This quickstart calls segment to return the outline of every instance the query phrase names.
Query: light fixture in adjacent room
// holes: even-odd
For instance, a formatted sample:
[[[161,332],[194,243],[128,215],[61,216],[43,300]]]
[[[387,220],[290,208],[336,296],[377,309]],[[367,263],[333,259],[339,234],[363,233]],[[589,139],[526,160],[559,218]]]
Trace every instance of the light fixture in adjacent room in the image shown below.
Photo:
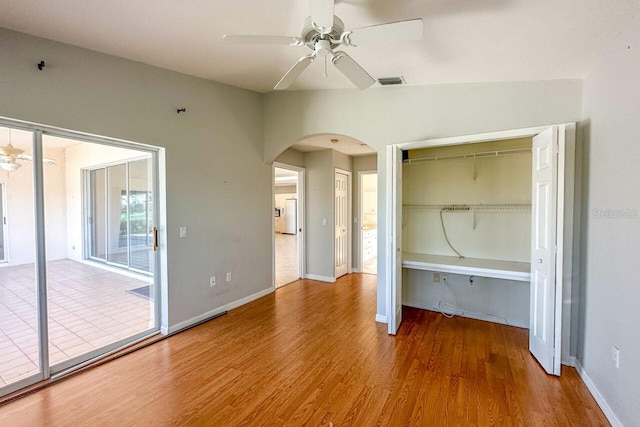
[[[24,154],[24,150],[17,148],[12,145],[12,138],[11,129],[7,129],[8,139],[8,143],[4,146],[0,146],[0,169],[10,172],[16,171],[18,169],[22,166],[17,160],[24,161],[32,161],[33,157],[28,154]],[[53,159],[43,158],[43,163],[47,165],[55,165],[56,163]]]
[[[11,129],[7,129],[8,137],[8,143],[6,146],[0,147],[0,166],[3,170],[11,172],[16,170],[22,166],[15,160],[24,153],[24,150],[16,148],[12,145],[11,134]]]

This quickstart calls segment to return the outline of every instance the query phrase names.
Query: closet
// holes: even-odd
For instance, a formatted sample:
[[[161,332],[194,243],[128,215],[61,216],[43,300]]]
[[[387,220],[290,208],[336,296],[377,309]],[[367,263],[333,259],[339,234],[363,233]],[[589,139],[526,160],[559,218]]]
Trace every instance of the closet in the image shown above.
[[[389,162],[392,168],[391,187],[395,192],[391,201],[395,214],[390,222],[394,236],[391,260],[400,269],[392,278],[391,308],[403,305],[442,312],[446,316],[458,315],[530,329],[530,349],[548,373],[560,374],[560,347],[568,352],[569,333],[559,332],[563,317],[563,282],[568,289],[570,301],[573,233],[573,155],[575,148],[575,126],[571,124],[526,130],[510,138],[481,139],[441,145],[434,144],[408,149],[391,148]],[[392,326],[398,327],[401,318],[401,312],[396,308]]]

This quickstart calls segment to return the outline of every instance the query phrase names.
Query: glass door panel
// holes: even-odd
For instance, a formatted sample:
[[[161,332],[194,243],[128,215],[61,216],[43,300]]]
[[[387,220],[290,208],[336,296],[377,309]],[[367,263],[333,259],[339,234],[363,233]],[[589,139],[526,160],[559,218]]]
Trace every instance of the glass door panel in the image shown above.
[[[128,252],[128,209],[127,166],[125,163],[120,165],[107,167],[107,261],[111,263],[127,266],[129,265]]]
[[[154,210],[148,207],[154,181],[149,175],[152,171],[150,154],[144,152],[100,144],[45,135],[43,139],[43,155],[56,163],[44,166],[44,183],[47,254],[47,281],[49,316],[49,347],[52,373],[60,372],[122,346],[152,331],[156,326],[156,307],[154,299],[154,264],[149,262],[147,239],[149,215]],[[141,252],[147,250],[147,264],[140,262],[138,269],[144,268],[145,274],[132,274],[130,262],[138,252],[129,249],[134,246]],[[129,164],[132,168],[135,179],[129,179]]]
[[[129,228],[130,268],[151,273],[154,267],[153,234],[153,193],[152,189],[153,181],[151,163],[151,158],[129,162]]]
[[[2,229],[7,229],[7,233],[1,232],[1,249],[4,262],[0,271],[0,396],[43,379],[43,373],[40,363],[40,348],[36,262],[36,244],[34,198],[34,173],[32,163],[28,160],[33,153],[34,132],[0,127],[0,182],[4,193],[1,202]]]
[[[106,174],[105,169],[98,169],[89,171],[89,201],[88,230],[90,238],[90,257],[102,260],[106,260],[106,216],[107,212],[106,199]]]

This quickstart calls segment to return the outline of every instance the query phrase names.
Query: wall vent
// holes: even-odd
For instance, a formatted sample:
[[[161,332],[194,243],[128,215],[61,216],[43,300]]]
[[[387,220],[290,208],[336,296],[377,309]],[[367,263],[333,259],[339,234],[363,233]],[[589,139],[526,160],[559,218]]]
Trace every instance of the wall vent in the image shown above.
[[[379,78],[378,80],[379,84],[383,86],[390,85],[400,85],[405,83],[404,78],[400,76],[401,77],[391,77]]]

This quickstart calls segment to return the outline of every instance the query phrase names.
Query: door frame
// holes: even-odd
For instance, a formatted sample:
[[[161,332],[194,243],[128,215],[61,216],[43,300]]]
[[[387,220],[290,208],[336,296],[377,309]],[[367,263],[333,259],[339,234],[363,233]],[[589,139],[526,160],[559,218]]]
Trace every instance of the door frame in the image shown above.
[[[305,168],[274,161],[272,165],[272,204],[270,213],[272,224],[272,287],[276,289],[276,258],[275,235],[275,219],[274,215],[275,207],[275,167],[298,172],[296,189],[297,197],[297,226],[298,230],[297,234],[298,256],[298,272],[299,278],[304,278],[306,273],[306,253],[305,194]]]
[[[363,272],[363,228],[362,230],[364,217],[363,208],[363,199],[364,195],[363,184],[363,175],[378,175],[378,170],[363,170],[358,172],[358,195],[357,204],[358,214],[359,214],[357,231],[358,251],[356,258],[358,269],[352,269],[356,272]],[[376,206],[377,208],[378,191],[376,191]]]
[[[40,346],[39,357],[40,372],[4,387],[0,396],[11,393],[41,381],[65,375],[70,371],[78,369],[98,359],[102,358],[136,342],[143,340],[159,331],[165,335],[168,330],[168,305],[167,258],[165,149],[137,142],[103,136],[0,116],[0,126],[33,132],[33,142],[34,212],[35,216],[34,227],[36,238],[35,242],[36,252],[35,260],[38,337]],[[48,351],[48,331],[45,230],[44,199],[43,136],[51,136],[128,149],[140,150],[150,153],[153,159],[154,185],[157,191],[154,203],[154,220],[158,228],[158,249],[155,253],[155,262],[156,268],[153,285],[156,298],[154,310],[155,318],[154,327],[149,330],[109,345],[93,352],[88,353],[50,367]],[[80,224],[84,239],[84,226]]]
[[[9,246],[8,225],[7,202],[7,181],[0,181],[0,203],[2,203],[2,214],[0,217],[0,233],[2,233],[3,251],[3,257],[0,261],[0,265],[1,264],[9,263]]]
[[[390,159],[390,154],[393,149],[405,150],[466,144],[508,139],[533,137],[557,125],[559,150],[558,164],[558,204],[556,245],[558,246],[556,254],[555,319],[555,346],[554,374],[559,376],[561,363],[572,366],[573,357],[570,353],[571,334],[575,332],[575,325],[571,325],[572,304],[577,304],[572,294],[574,277],[573,265],[574,249],[572,243],[574,239],[574,194],[575,178],[572,172],[575,160],[576,130],[576,123],[557,124],[451,137],[421,140],[389,145],[387,151],[386,190],[386,219],[387,227],[392,227],[396,210],[395,185],[395,178],[398,168],[402,169],[402,158]],[[396,284],[401,280],[392,264],[393,238],[387,245],[387,262],[385,288],[386,293],[387,321],[391,326],[394,322],[395,314],[391,308],[394,301],[402,296],[396,294]]]
[[[352,192],[352,173],[353,172],[338,168],[334,168],[333,181],[332,213],[333,221],[332,233],[333,237],[333,277],[335,281],[338,277],[337,276],[335,258],[335,225],[336,221],[335,212],[335,175],[338,173],[343,174],[347,176],[347,254],[347,274],[351,274],[353,272],[352,263],[353,254],[352,251],[352,211],[353,205],[352,201],[353,197]]]

